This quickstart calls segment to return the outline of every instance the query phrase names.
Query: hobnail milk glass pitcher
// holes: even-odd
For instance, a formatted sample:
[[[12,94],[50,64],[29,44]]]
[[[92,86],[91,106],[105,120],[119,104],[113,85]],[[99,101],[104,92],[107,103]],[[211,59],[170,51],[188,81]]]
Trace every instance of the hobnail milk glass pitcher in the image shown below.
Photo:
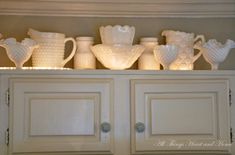
[[[40,32],[36,30],[32,29],[29,29],[28,34],[31,38],[35,40],[39,45],[39,48],[34,50],[33,54],[32,55],[32,61],[33,67],[54,67],[59,68],[64,66],[68,61],[72,59],[75,53],[76,49],[76,41],[72,38],[65,38],[65,34],[60,33],[48,32]],[[73,47],[71,53],[66,59],[64,58],[65,52],[65,43],[68,41],[72,41],[73,45]]]

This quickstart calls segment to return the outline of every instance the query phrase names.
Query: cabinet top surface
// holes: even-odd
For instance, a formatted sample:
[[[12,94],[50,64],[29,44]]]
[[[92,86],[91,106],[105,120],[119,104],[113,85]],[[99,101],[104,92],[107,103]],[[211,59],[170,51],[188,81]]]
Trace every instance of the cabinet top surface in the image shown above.
[[[200,76],[200,75],[204,76],[208,75],[229,76],[235,76],[235,70],[213,70],[215,71],[207,70],[203,70],[183,71],[175,71],[155,70],[98,70],[83,70],[63,69],[16,69],[8,68],[6,69],[0,69],[0,75],[155,75],[162,76],[169,75],[173,75],[177,76],[184,75]]]

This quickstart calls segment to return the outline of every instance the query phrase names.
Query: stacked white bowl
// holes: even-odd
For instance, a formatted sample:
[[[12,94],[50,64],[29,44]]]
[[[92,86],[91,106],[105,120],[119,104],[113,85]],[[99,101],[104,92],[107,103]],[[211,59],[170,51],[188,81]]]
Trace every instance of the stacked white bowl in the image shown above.
[[[132,46],[135,33],[135,28],[132,26],[126,26],[128,25],[123,26],[117,25],[113,26],[107,25],[109,26],[101,26],[100,28],[100,32],[102,43],[91,47],[92,51],[98,60],[107,68],[111,69],[120,70],[130,68],[143,52],[145,48],[141,45],[133,45]]]

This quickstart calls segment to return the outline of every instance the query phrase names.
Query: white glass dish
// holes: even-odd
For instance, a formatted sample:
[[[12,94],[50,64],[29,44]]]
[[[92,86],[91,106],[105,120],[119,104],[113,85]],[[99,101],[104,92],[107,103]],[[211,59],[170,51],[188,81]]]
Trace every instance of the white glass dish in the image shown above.
[[[126,46],[121,45],[117,46],[112,46],[100,44],[96,45],[91,47],[93,53],[100,62],[107,68],[115,70],[120,70],[130,68],[133,64],[140,56],[144,51],[144,47],[140,45]]]
[[[100,34],[101,38],[103,44],[108,45],[120,44],[123,45],[132,45],[135,33],[135,27],[126,25],[124,26],[117,25],[113,26],[109,25],[107,26],[101,26],[99,30],[100,30]]]
[[[173,45],[157,45],[154,49],[154,56],[156,60],[161,63],[164,69],[165,70],[169,70],[170,68],[171,63],[173,63],[177,57],[178,55],[179,48],[177,46]]]
[[[203,44],[201,42],[196,45],[202,52],[202,54],[205,60],[209,63],[210,63],[212,71],[213,70],[217,70],[220,63],[222,63],[226,58],[230,51],[230,49],[235,48],[235,42],[229,39],[227,40],[225,44],[220,44],[222,43],[218,42],[214,39],[210,39],[209,41]]]

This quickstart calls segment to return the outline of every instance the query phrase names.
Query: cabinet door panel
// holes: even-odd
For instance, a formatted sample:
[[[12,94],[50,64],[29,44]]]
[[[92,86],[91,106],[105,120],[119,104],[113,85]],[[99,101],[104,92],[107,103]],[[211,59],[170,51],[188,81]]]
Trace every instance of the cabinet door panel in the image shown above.
[[[160,135],[173,134],[171,135],[178,134],[176,135],[183,134],[181,135],[190,134],[194,134],[209,135],[213,133],[214,126],[212,125],[215,123],[213,119],[214,118],[213,113],[215,105],[215,96],[212,94],[195,94],[184,93],[180,94],[164,94],[158,95],[156,94],[146,95],[149,105],[146,105],[151,109],[150,113],[150,127],[152,127],[151,133],[154,135]],[[171,121],[176,120],[178,121]]]
[[[48,94],[26,94],[26,103],[30,103],[28,105],[28,109],[25,110],[29,112],[29,124],[30,130],[29,132],[31,136],[56,135],[95,135],[95,126],[98,122],[99,114],[99,104],[98,106],[99,98],[99,94],[92,94],[88,93],[84,94],[76,93],[72,95],[72,94],[67,95],[62,93],[54,94],[46,93]]]
[[[229,128],[230,124],[229,119],[229,111],[228,94],[229,90],[228,85],[228,81],[224,80],[132,80],[131,83],[132,130],[132,153],[147,153],[160,152],[164,150],[179,152],[185,152],[194,150],[196,152],[206,150],[209,152],[225,152],[229,151],[230,138],[229,137]],[[135,128],[137,122],[142,122],[145,126],[145,130],[142,132],[137,132]]]
[[[89,154],[98,153],[110,154],[113,153],[113,131],[107,132],[102,132],[100,129],[101,123],[106,122],[113,124],[113,83],[111,79],[39,79],[10,79],[10,86],[11,102],[10,111],[11,123],[10,132],[12,132],[10,139],[10,149],[13,153],[43,152],[77,152]]]

